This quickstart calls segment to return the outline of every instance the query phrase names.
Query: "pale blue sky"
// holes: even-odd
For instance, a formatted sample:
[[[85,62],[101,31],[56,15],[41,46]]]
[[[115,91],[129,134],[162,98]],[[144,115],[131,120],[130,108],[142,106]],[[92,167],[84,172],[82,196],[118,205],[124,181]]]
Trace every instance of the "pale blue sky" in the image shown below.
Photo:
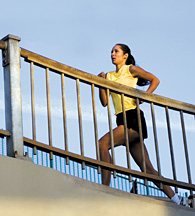
[[[188,102],[194,103],[193,88],[195,65],[194,61],[195,57],[195,48],[194,44],[195,32],[195,16],[194,12],[195,4],[194,0],[167,0],[163,1],[159,0],[121,0],[120,2],[116,0],[95,1],[89,0],[75,0],[37,1],[12,0],[10,1],[2,1],[1,6],[2,10],[0,15],[1,19],[1,25],[0,38],[8,34],[13,34],[21,37],[20,45],[25,48],[93,74],[105,71],[114,70],[110,60],[110,51],[114,44],[118,42],[122,42],[128,44],[132,50],[132,53],[140,66],[156,75],[162,81],[156,93],[161,95]]]
[[[20,46],[24,48],[40,54],[68,65],[96,75],[102,71],[107,72],[114,69],[110,59],[110,52],[113,46],[119,42],[129,45],[138,64],[146,70],[153,73],[159,78],[161,82],[155,93],[170,98],[194,104],[195,52],[194,40],[195,40],[195,0],[123,0],[101,0],[97,1],[89,0],[58,0],[54,1],[38,0],[31,1],[17,0],[19,1],[10,0],[1,2],[1,24],[0,39],[8,34],[12,34],[21,37]],[[105,118],[99,101],[97,101],[97,108],[99,111],[99,119],[102,123],[98,133],[103,134],[107,129],[102,126]],[[61,113],[56,95],[52,93],[54,107],[53,114],[57,119]],[[66,102],[70,108],[68,112],[70,119],[76,118],[72,107],[76,107],[75,103],[70,100]],[[37,111],[41,116],[45,110],[42,99],[37,97]],[[29,99],[24,96],[23,105],[24,112],[29,113],[30,106]],[[159,118],[159,127],[164,128],[166,124],[163,113]],[[85,124],[87,128],[92,128],[92,126],[88,126],[90,117],[84,112],[83,116],[85,120]],[[63,123],[55,119],[53,131],[61,131],[57,127]],[[175,131],[179,130],[176,116],[172,125]],[[85,101],[83,110],[91,109],[91,104]],[[194,121],[190,118],[191,126],[191,133],[195,131]],[[40,121],[42,121],[42,131],[46,122],[40,116]],[[29,126],[24,127],[25,134],[28,134]],[[161,148],[163,148],[164,143],[160,141]],[[155,157],[153,151],[151,157]],[[159,130],[160,137],[163,136]],[[181,161],[178,155],[178,162]],[[22,94],[27,94],[25,90]],[[28,117],[23,118],[30,118],[28,113]]]

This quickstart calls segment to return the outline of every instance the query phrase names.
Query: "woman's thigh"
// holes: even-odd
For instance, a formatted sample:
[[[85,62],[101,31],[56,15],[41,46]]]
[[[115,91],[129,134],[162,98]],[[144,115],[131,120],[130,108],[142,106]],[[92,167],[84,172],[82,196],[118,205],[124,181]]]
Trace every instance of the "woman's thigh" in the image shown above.
[[[124,141],[124,128],[121,124],[121,126],[119,126],[114,129],[113,130],[114,147],[116,147],[122,145],[123,145]],[[110,136],[110,132],[106,133],[103,137],[100,138],[99,142],[100,148],[103,144],[103,148],[104,147],[108,149],[112,148],[111,147],[111,143],[110,140],[111,142]]]
[[[143,160],[141,152],[141,144],[140,142],[136,142],[131,145],[130,146],[130,152],[134,160],[143,172]],[[146,166],[147,172],[151,173],[153,171],[153,167],[150,160],[148,152],[144,143],[144,153]]]
[[[114,129],[113,130],[114,147],[121,146],[121,145],[125,145],[125,138],[124,127],[125,126],[121,125],[119,126]],[[111,148],[110,136],[110,132],[109,132],[103,136],[99,141],[99,144],[104,146],[105,147],[109,149]],[[128,129],[128,134],[129,142],[132,142],[138,139],[139,138],[139,134],[135,131],[131,129]]]

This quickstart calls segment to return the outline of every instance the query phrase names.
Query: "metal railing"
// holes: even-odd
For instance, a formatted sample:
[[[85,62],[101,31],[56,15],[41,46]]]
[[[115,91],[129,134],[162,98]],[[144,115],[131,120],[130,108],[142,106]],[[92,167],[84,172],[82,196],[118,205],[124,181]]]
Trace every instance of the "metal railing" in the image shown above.
[[[189,190],[192,196],[195,189],[195,185],[192,181],[188,148],[184,118],[184,114],[195,115],[195,106],[193,105],[174,100],[153,94],[148,93],[106,80],[47,58],[22,48],[19,49],[18,42],[20,39],[10,35],[0,41],[0,47],[3,51],[3,61],[5,80],[5,109],[8,114],[6,114],[6,130],[0,131],[1,136],[7,136],[8,156],[24,155],[23,145],[34,148],[34,155],[39,150],[49,153],[50,157],[50,167],[53,167],[54,155],[66,158],[66,163],[72,160],[82,164],[82,169],[85,169],[85,164],[96,167],[99,175],[102,168],[112,171],[115,178],[117,173],[123,174],[129,176],[129,182],[133,177],[137,177],[145,180],[145,185],[147,185],[147,181],[154,181],[159,183],[162,189],[162,184],[166,184],[175,187],[176,192],[181,188]],[[109,129],[111,136],[111,153],[113,160],[112,164],[107,163],[100,160],[98,140],[98,122],[96,110],[95,89],[102,88],[106,89],[108,98],[111,91],[122,95],[123,114],[124,112],[124,96],[128,96],[136,99],[138,111],[139,131],[142,149],[142,153],[144,172],[131,169],[127,130],[125,130],[126,144],[126,149],[127,167],[117,165],[115,158],[115,150],[113,144],[114,142],[112,134],[112,118],[110,101],[108,101],[107,111],[108,117]],[[45,71],[45,78],[47,109],[48,133],[48,144],[38,141],[36,135],[37,130],[35,108],[36,110],[35,100],[34,83],[34,66],[41,68]],[[143,144],[139,106],[139,100],[146,102],[150,107],[156,156],[158,176],[146,173],[145,159],[143,148]],[[64,135],[64,148],[59,148],[53,144],[51,115],[50,92],[50,79],[51,73],[57,74],[60,78],[61,94],[63,119]],[[69,150],[71,145],[68,141],[67,114],[65,96],[65,86],[64,81],[67,77],[76,81],[76,94],[78,115],[80,154]],[[31,100],[32,130],[32,138],[27,137],[23,137],[21,115],[22,112],[21,103],[20,77],[18,72],[20,63],[19,54],[24,60],[30,64],[30,78]],[[83,137],[83,127],[81,105],[81,95],[80,86],[82,82],[90,86],[92,98],[91,98],[93,113],[94,133],[96,157],[92,158],[85,156],[85,141]],[[162,177],[161,169],[160,156],[154,107],[161,107],[165,112],[171,161],[172,166],[167,168],[172,170],[173,178],[168,178]],[[170,113],[173,110],[180,114],[180,119],[181,131],[183,138],[183,143],[187,175],[188,181],[178,181],[177,176],[174,154],[174,146],[172,136]],[[9,78],[12,76],[17,77],[15,83],[10,83],[14,80]],[[12,125],[17,123],[17,129]],[[10,76],[6,80],[6,73]],[[17,91],[13,93],[17,86]],[[17,101],[13,98],[16,97]],[[20,128],[18,130],[18,124]]]
[[[136,178],[132,178],[132,180],[130,183],[128,176],[120,174],[117,174],[116,178],[114,178],[112,174],[110,187],[121,190],[125,192],[131,193],[135,193],[140,195],[144,195],[158,197],[167,198],[167,196],[158,188],[151,182],[150,183],[149,181],[147,186],[144,185],[144,181],[140,179]],[[86,180],[92,182],[99,184],[101,184],[101,177],[98,173],[96,167],[86,166],[84,170],[82,169],[81,164],[74,161],[70,160],[68,166],[65,158],[62,158],[55,155],[54,158],[54,164],[53,169],[64,173],[70,175]],[[49,158],[49,154],[39,150],[37,150],[36,155],[33,152],[33,148],[27,147],[25,145],[24,150],[32,160],[35,164],[47,167],[50,167]],[[6,151],[6,140],[2,138],[0,138],[0,155],[2,155],[7,156]],[[178,194],[182,197],[186,198],[188,197],[188,193],[186,192],[181,192]]]

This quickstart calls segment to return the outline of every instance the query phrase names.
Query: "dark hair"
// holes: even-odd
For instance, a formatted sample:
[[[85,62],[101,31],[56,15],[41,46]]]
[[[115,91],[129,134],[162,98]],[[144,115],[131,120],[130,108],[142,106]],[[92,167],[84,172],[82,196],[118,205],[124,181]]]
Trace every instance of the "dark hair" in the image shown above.
[[[131,50],[130,49],[127,45],[118,43],[118,44],[115,45],[119,45],[121,49],[122,49],[124,54],[126,54],[127,52],[128,56],[128,57],[126,61],[126,65],[131,65],[129,64],[135,65],[136,63],[134,58],[131,54]],[[150,84],[150,83],[149,81],[142,78],[138,78],[138,80],[137,85],[142,86],[144,86]]]

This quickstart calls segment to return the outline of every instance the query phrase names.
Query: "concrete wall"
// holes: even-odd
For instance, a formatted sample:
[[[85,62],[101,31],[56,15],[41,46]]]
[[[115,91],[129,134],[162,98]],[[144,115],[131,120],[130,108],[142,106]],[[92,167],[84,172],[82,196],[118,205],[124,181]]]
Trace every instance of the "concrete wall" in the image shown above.
[[[125,216],[129,215],[144,216],[150,215],[151,216],[170,216],[174,215],[181,216],[195,216],[195,210],[185,207],[178,206],[169,202],[160,201],[155,199],[132,194],[131,194],[76,178],[59,172],[52,169],[39,166],[24,160],[0,156],[0,171],[1,175],[0,182],[0,215],[7,216],[13,215],[15,216],[19,215],[46,216],[62,215],[81,216],[94,216],[107,215],[118,216],[120,215]]]

